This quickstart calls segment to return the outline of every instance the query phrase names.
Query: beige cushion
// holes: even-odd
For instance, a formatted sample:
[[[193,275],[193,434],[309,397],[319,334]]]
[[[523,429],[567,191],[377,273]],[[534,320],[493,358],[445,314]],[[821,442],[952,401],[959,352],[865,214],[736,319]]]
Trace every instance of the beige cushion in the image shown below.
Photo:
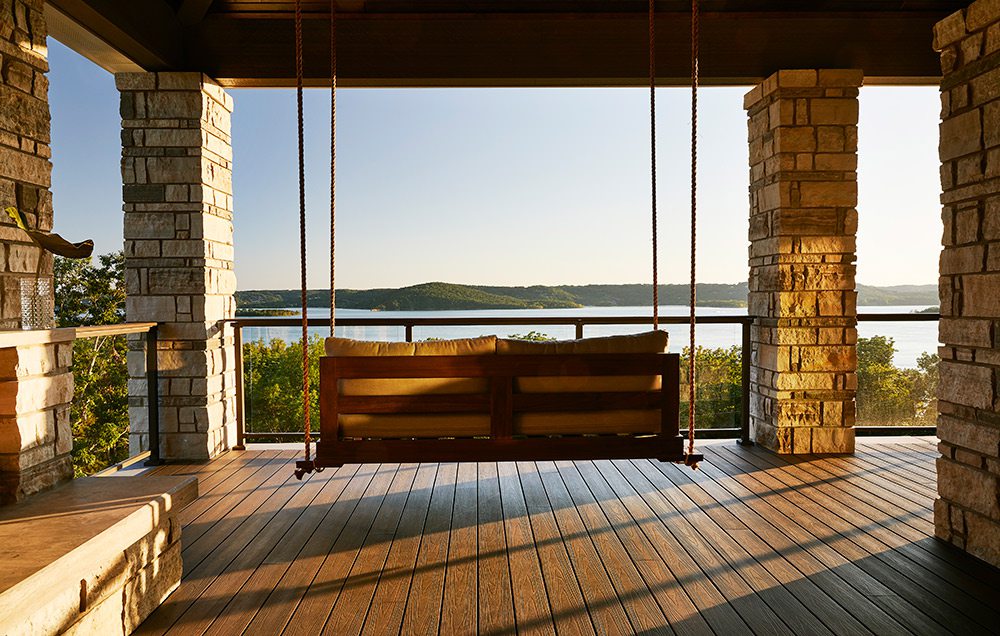
[[[537,342],[506,339],[497,339],[497,353],[501,355],[532,354],[589,354],[612,353],[664,353],[668,345],[668,334],[663,331],[651,331],[638,334],[563,341]],[[515,379],[515,390],[524,393],[612,392],[647,391],[660,390],[660,376],[584,376],[544,377],[520,377]]]
[[[491,335],[474,338],[470,338],[446,340],[426,341],[414,343],[414,356],[460,356],[494,354],[496,350],[497,337]]]
[[[363,341],[344,338],[328,337],[325,344],[327,356],[356,357],[455,355],[457,356],[491,354],[495,352],[496,336],[485,336],[477,338],[431,341],[414,343]],[[374,378],[340,380],[339,391],[344,395],[360,396],[485,393],[489,387],[487,378],[413,378],[387,379]]]
[[[661,415],[659,410],[613,410],[609,411],[538,413],[527,413],[515,415],[513,429],[515,434],[530,435],[617,434],[626,433],[653,433],[659,431],[661,423]]]
[[[353,357],[456,355],[478,355],[495,353],[497,340],[495,336],[484,336],[476,338],[428,341],[412,343],[400,342],[363,341],[337,337],[327,337],[325,343],[326,356]]]
[[[412,438],[465,437],[488,436],[490,432],[490,419],[488,415],[456,414],[389,415],[346,414],[339,417],[341,436],[349,438]]]
[[[540,342],[510,339],[497,339],[496,348],[498,354],[569,354],[630,353],[665,353],[668,345],[668,333],[658,330],[636,334],[612,336],[560,341],[544,341]]]
[[[399,342],[360,341],[347,338],[329,337],[325,341],[325,351],[327,356],[352,357],[399,356],[412,356],[414,352],[414,343]]]

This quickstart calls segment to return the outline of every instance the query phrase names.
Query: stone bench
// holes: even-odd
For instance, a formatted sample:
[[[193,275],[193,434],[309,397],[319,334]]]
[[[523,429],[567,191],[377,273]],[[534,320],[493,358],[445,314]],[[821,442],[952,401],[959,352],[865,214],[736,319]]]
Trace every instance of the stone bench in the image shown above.
[[[83,478],[0,510],[0,634],[7,636],[69,633],[82,634],[129,634],[179,585],[182,569],[178,511],[197,497],[197,480],[193,477],[153,476],[112,476]]]

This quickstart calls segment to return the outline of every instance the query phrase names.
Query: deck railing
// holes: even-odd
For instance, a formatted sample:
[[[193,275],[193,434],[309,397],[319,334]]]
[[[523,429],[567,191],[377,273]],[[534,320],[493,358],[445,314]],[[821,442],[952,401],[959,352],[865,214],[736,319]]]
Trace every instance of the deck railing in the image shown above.
[[[149,443],[149,449],[110,466],[98,474],[106,474],[143,461],[148,466],[161,465],[159,437],[159,388],[157,352],[158,324],[154,322],[134,322],[105,325],[75,327],[75,340],[93,338],[135,335],[142,335],[143,347],[145,358],[145,372],[147,388],[146,401]]]
[[[543,326],[573,326],[576,338],[584,338],[588,326],[612,326],[649,325],[649,318],[644,316],[547,316],[491,317],[470,316],[458,317],[397,317],[374,316],[337,318],[337,325],[345,327],[402,327],[405,341],[412,342],[416,328],[450,327]],[[695,434],[702,438],[734,438],[745,444],[751,444],[749,426],[750,420],[749,405],[751,329],[756,317],[745,315],[698,316],[698,325],[735,325],[741,328],[741,391],[739,427],[727,428],[698,428]],[[245,441],[256,439],[287,439],[301,438],[302,433],[246,431],[245,426],[245,403],[243,369],[243,327],[300,327],[300,318],[270,318],[250,317],[233,319],[236,341],[238,446],[242,447]],[[932,426],[855,426],[856,435],[933,435],[937,430]],[[940,320],[938,313],[865,313],[857,315],[859,322],[927,322]],[[660,316],[660,323],[664,325],[687,325],[688,319],[684,316]],[[309,318],[308,325],[312,328],[328,327],[328,318]]]

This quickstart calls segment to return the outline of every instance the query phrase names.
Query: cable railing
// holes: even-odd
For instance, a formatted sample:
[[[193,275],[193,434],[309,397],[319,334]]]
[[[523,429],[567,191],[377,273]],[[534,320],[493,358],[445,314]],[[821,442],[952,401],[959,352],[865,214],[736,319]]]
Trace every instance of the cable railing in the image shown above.
[[[337,327],[393,327],[402,329],[402,341],[414,342],[415,331],[447,327],[571,327],[577,339],[589,335],[587,327],[630,326],[649,325],[649,318],[645,316],[568,316],[395,316],[337,317]],[[739,405],[736,415],[738,426],[696,428],[696,435],[702,439],[717,438],[737,439],[741,444],[751,444],[750,428],[751,330],[756,317],[736,314],[698,316],[698,326],[731,325],[739,327],[740,373]],[[255,431],[246,429],[247,402],[245,394],[243,328],[263,327],[288,328],[302,326],[299,318],[273,318],[249,317],[229,320],[235,327],[237,380],[237,445],[242,448],[248,440],[300,440],[303,433],[288,431]],[[884,435],[933,435],[937,429],[933,426],[854,426],[855,434],[861,436]],[[865,313],[858,315],[858,322],[934,322],[941,317],[936,313]],[[664,325],[687,325],[687,316],[660,316],[660,323]],[[329,323],[327,318],[318,317],[307,320],[309,328],[326,328]]]
[[[62,328],[71,331],[74,344],[74,372],[76,388],[73,400],[74,407],[83,407],[81,414],[91,409],[93,400],[103,401],[115,393],[115,388],[108,384],[108,366],[95,364],[101,360],[118,360],[118,364],[126,365],[127,351],[141,349],[144,354],[146,393],[141,399],[146,412],[146,426],[137,431],[134,422],[129,422],[126,415],[121,434],[147,434],[149,448],[124,458],[107,447],[98,452],[90,453],[87,461],[77,467],[84,475],[95,471],[99,474],[107,474],[143,462],[148,466],[160,465],[159,404],[157,348],[158,326],[154,321],[113,324]],[[128,336],[138,336],[120,348],[111,339]],[[79,350],[76,344],[83,340],[94,340],[94,348]],[[139,396],[129,397],[123,385],[120,389],[123,393],[120,399],[130,400]],[[80,362],[87,364],[87,358],[90,362],[85,370],[75,368]],[[84,387],[91,383],[97,392],[88,392]],[[123,383],[129,380],[127,371],[123,371]],[[108,425],[107,421],[93,421],[92,425],[103,424]],[[80,353],[86,354],[83,360],[77,359]],[[79,459],[74,458],[75,466]],[[74,420],[74,425],[81,424]]]

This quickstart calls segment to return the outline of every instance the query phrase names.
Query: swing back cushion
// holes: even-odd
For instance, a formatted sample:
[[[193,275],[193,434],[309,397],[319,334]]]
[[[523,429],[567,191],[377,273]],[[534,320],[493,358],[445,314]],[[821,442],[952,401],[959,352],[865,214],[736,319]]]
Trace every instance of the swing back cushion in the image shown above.
[[[589,412],[533,412],[515,413],[513,425],[515,433],[526,435],[560,435],[573,434],[652,433],[660,427],[660,410],[596,410]],[[543,355],[661,353],[667,352],[668,334],[662,331],[652,331],[639,334],[581,339],[577,340],[540,342],[506,339],[497,340],[497,354],[504,355],[539,354]],[[607,393],[661,390],[661,376],[565,376],[547,377],[515,377],[514,391],[518,393]]]
[[[340,414],[337,420],[343,437],[378,438],[413,437],[471,437],[488,435],[490,427],[489,415],[467,414],[403,414],[397,415],[375,414]],[[327,338],[325,344],[326,355],[342,357],[425,356],[460,356],[493,355],[496,350],[496,336],[485,336],[478,338],[416,342],[372,342],[333,337]],[[338,380],[338,392],[344,396],[397,396],[486,394],[489,390],[488,378],[362,378]]]
[[[654,331],[641,334],[565,341],[537,342],[497,339],[491,335],[479,338],[411,343],[366,342],[340,338],[327,338],[326,355],[339,357],[543,355],[665,353],[668,341],[666,332]],[[386,414],[339,413],[337,419],[340,436],[347,438],[407,438],[478,437],[491,435],[489,415],[428,413]],[[516,435],[643,434],[657,432],[662,417],[658,409],[626,410],[618,409],[589,411],[559,412],[515,412],[512,432]],[[389,397],[393,396],[489,394],[489,377],[467,378],[342,378],[337,381],[338,393],[343,396]],[[514,377],[513,393],[534,394],[599,393],[659,391],[660,376],[554,376],[550,377]]]

